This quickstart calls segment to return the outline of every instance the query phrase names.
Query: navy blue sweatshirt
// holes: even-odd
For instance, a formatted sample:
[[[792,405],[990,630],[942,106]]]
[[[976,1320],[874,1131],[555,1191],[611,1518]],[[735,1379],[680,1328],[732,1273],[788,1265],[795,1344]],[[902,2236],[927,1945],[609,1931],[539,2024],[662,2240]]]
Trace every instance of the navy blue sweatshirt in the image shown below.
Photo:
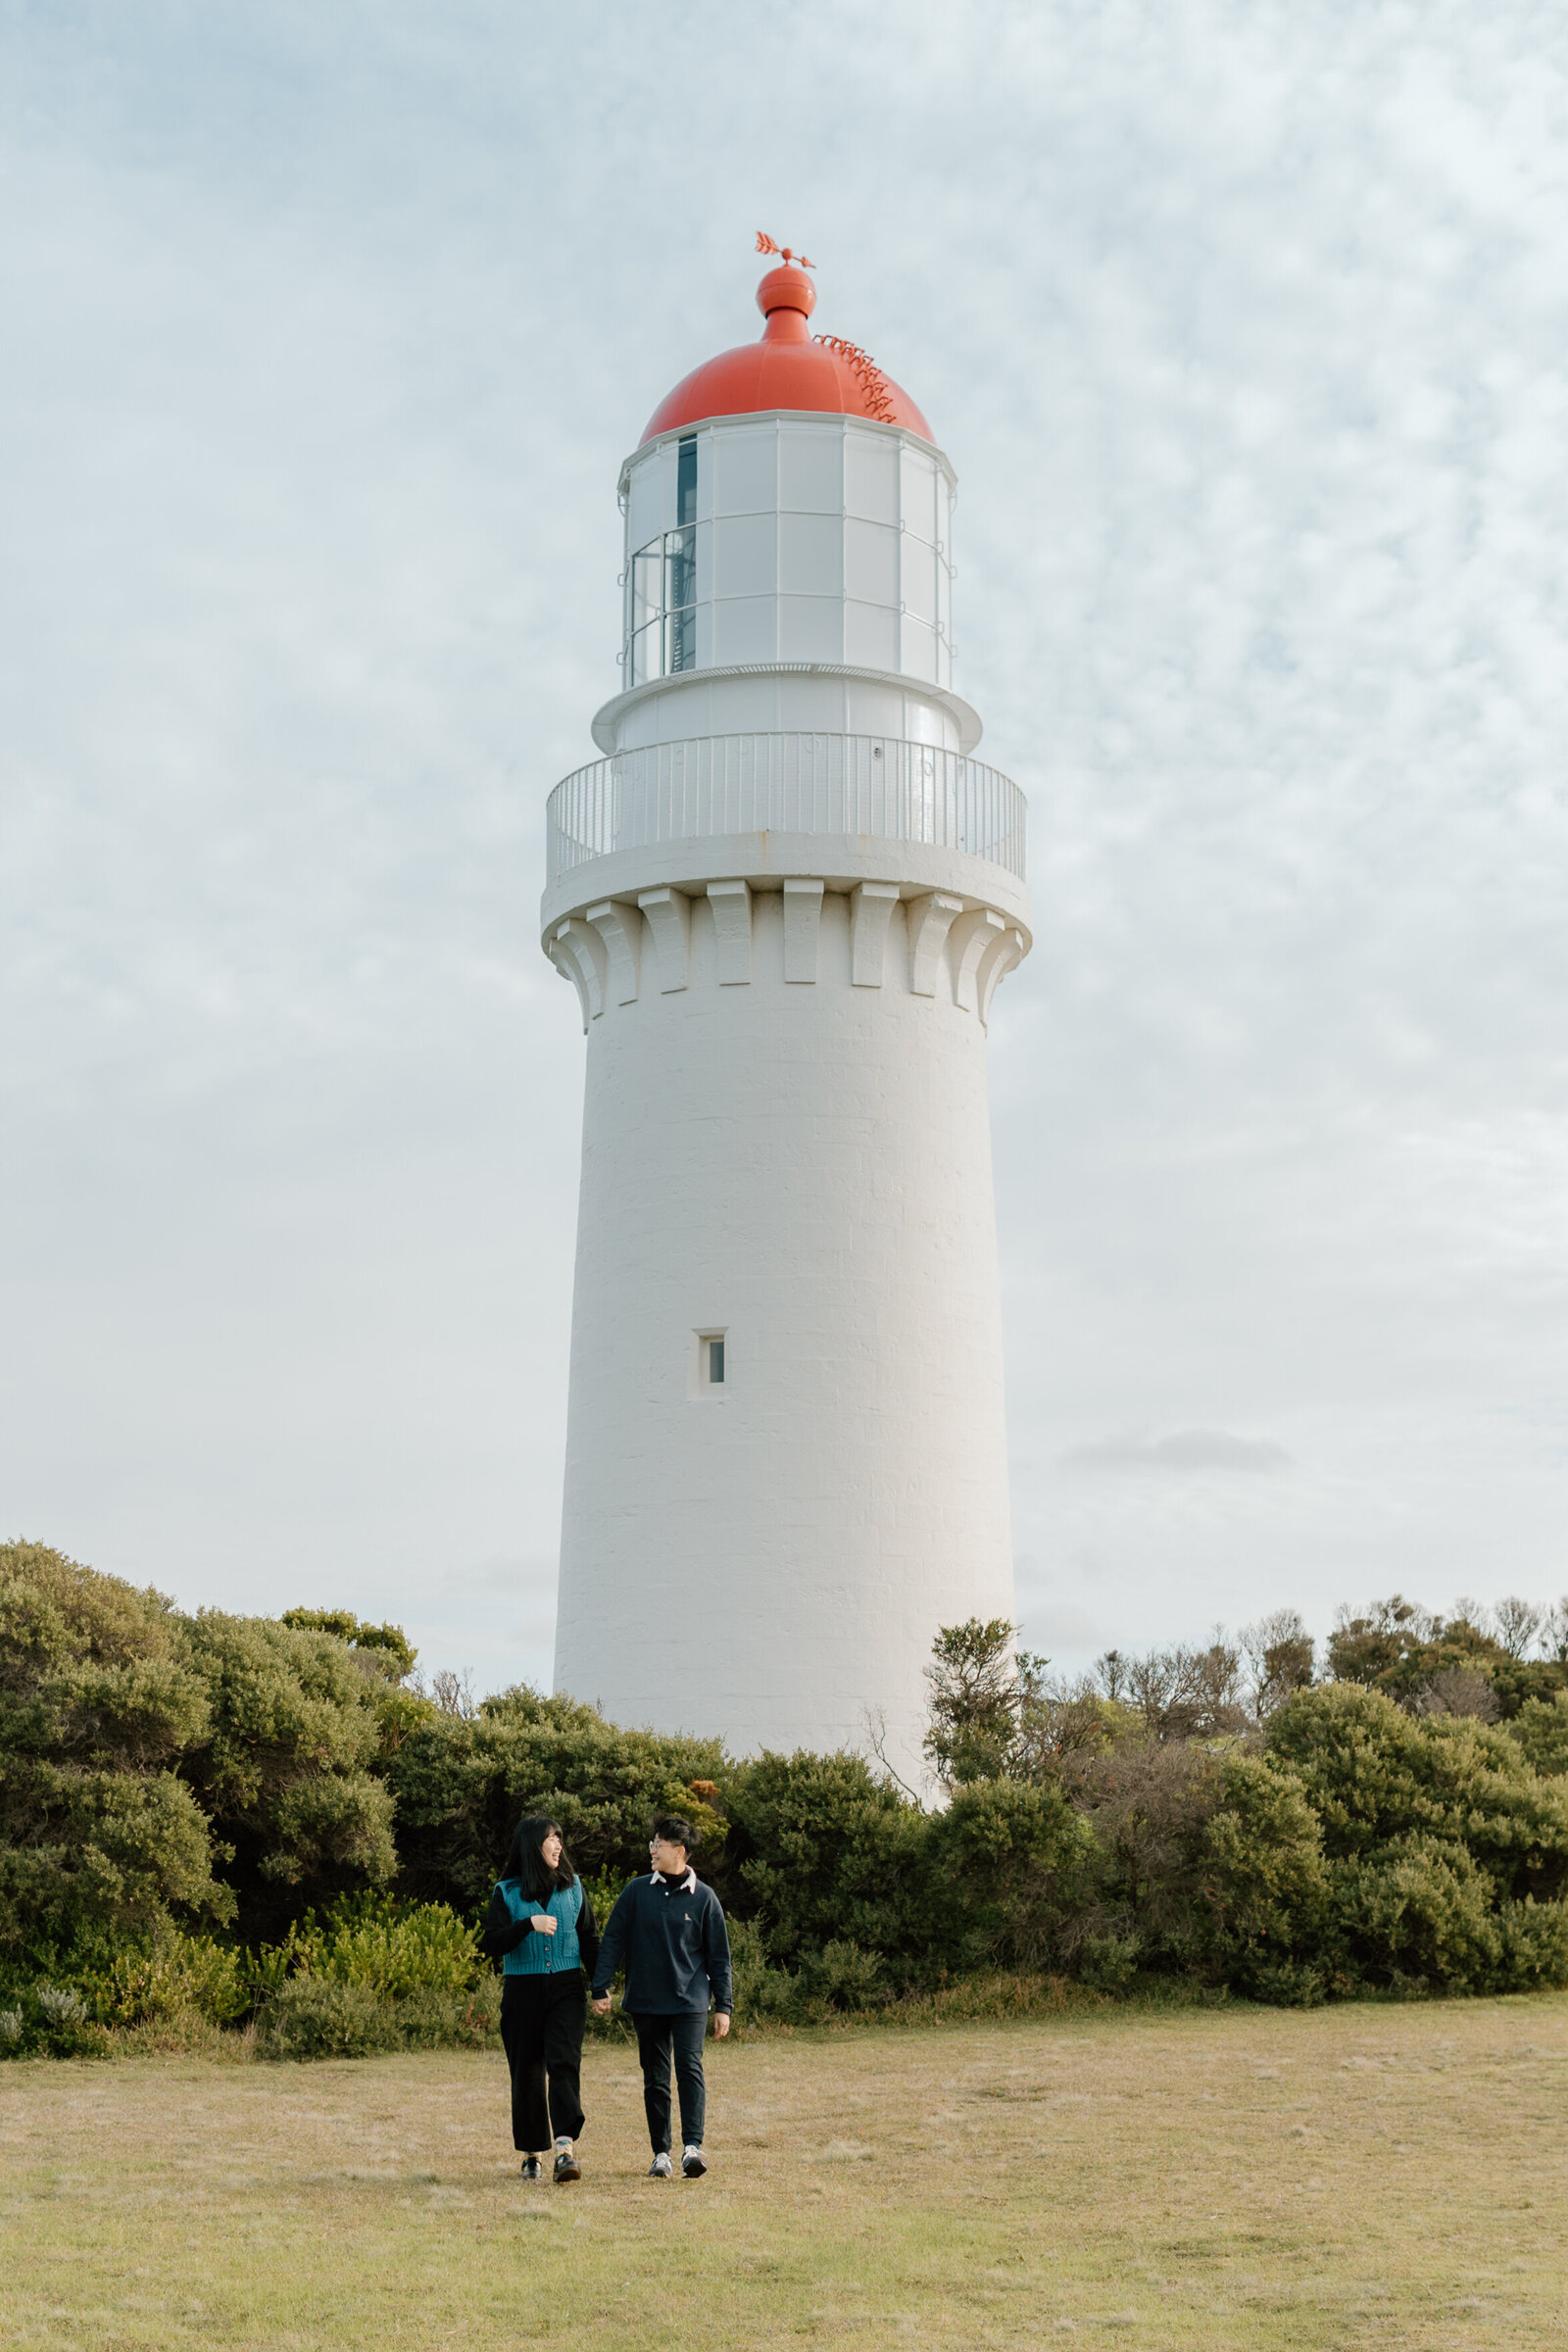
[[[630,2014],[706,2014],[710,2005],[725,2015],[733,2009],[731,1960],[724,1915],[716,1894],[688,1871],[684,1879],[668,1880],[657,1872],[634,1880],[622,1890],[604,1929],[592,1981],[592,1997],[601,1998],[608,1992],[617,1965],[624,1959],[627,1979],[622,2008]]]

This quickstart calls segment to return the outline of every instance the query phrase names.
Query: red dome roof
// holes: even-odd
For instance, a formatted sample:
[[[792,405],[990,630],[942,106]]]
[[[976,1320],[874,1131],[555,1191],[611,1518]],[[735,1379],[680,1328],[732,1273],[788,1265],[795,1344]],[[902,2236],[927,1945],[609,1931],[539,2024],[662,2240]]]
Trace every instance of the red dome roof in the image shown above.
[[[641,441],[715,416],[784,410],[854,416],[902,426],[932,443],[935,437],[915,403],[863,353],[838,338],[813,339],[807,322],[815,301],[815,287],[802,270],[786,266],[767,272],[756,296],[767,321],[760,341],[721,354],[692,371],[662,402],[646,427]]]

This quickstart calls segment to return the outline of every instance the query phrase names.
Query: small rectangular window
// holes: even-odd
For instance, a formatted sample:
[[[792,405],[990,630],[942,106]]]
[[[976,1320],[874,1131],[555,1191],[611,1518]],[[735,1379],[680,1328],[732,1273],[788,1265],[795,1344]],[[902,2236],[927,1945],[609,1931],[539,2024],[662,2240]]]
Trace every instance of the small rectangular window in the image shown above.
[[[688,1358],[689,1394],[695,1396],[720,1397],[728,1395],[728,1360],[727,1334],[710,1329],[694,1332],[694,1355]]]
[[[678,444],[677,476],[677,525],[695,524],[697,516],[697,440],[693,437],[684,439]]]

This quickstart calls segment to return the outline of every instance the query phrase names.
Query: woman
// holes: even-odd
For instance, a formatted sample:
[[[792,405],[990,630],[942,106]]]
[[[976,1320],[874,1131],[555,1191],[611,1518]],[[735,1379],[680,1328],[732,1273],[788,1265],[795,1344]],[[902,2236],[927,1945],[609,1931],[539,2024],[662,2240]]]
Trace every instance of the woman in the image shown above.
[[[511,2073],[514,2145],[523,2153],[522,2178],[535,2180],[543,2177],[539,2152],[554,2143],[556,2183],[577,2181],[582,2175],[572,2147],[584,2124],[580,2100],[580,2064],[586,2018],[585,1967],[590,1973],[598,1962],[599,1936],[591,1904],[567,1855],[559,1825],[543,1816],[522,1819],[514,1837],[505,1874],[492,1892],[481,1942],[484,1954],[503,1959],[502,2035]]]

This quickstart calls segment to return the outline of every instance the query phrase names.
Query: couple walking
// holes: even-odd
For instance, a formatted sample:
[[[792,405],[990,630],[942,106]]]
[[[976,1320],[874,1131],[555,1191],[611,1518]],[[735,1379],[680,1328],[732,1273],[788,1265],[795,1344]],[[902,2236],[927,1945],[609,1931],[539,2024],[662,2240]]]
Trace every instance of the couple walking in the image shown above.
[[[589,1996],[597,2014],[608,2014],[614,1972],[624,1962],[626,1981],[621,2006],[636,2028],[653,2159],[650,2178],[672,2179],[670,2071],[673,2056],[683,2140],[682,2173],[700,2179],[708,2169],[703,2144],[706,2098],[703,2046],[710,2001],[719,2039],[730,2031],[731,1956],[721,1904],[690,1866],[699,1835],[681,1816],[659,1815],[651,1825],[650,1872],[623,1888],[600,1936],[591,1903],[566,1852],[559,1824],[537,1815],[518,1824],[504,1875],[492,1892],[480,1949],[503,1962],[502,2036],[511,2072],[514,2138],[526,2180],[542,2178],[541,2152],[554,2146],[554,2180],[564,2183],[581,2179],[574,2143],[585,2123],[580,2102],[580,2064]]]

